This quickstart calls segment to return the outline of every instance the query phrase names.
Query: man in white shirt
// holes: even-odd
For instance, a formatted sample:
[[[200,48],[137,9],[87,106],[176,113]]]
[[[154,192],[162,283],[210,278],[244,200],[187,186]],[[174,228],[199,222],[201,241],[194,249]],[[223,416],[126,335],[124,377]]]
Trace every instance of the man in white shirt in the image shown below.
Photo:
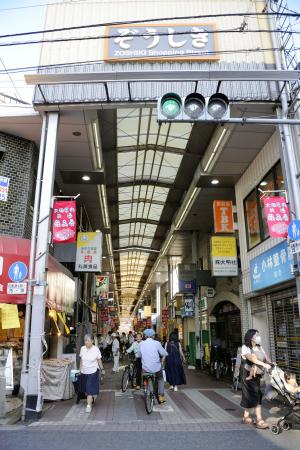
[[[154,330],[150,329],[147,329],[143,331],[146,338],[147,339],[139,344],[138,353],[142,360],[142,368],[144,372],[155,373],[158,385],[159,402],[163,404],[166,400],[164,394],[164,381],[162,369],[162,364],[161,359],[166,357],[168,354],[159,341],[154,340],[155,334]]]
[[[114,361],[114,365],[112,371],[114,373],[119,372],[119,364],[120,350],[120,346],[119,341],[117,338],[117,337],[116,333],[113,333],[112,336],[113,340],[112,345],[112,352]]]

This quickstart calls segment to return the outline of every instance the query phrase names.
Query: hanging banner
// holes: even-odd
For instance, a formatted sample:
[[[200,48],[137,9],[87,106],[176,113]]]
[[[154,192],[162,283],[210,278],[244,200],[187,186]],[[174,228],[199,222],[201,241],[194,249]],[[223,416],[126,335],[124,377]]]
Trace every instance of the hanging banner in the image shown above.
[[[75,270],[79,272],[101,272],[102,250],[102,233],[92,232],[80,232],[77,236],[77,244],[76,259]]]
[[[9,178],[2,176],[0,176],[0,201],[2,201],[6,202],[8,197],[8,193],[10,180]]]
[[[151,310],[151,306],[144,306],[144,315],[146,318],[151,317],[152,312]]]
[[[229,276],[237,276],[238,274],[237,256],[236,239],[235,237],[213,236],[211,239],[211,247],[212,269],[212,276],[220,276],[224,277]]]
[[[163,308],[161,312],[161,317],[162,327],[163,329],[167,329],[167,325],[169,318],[169,309],[167,308]]]
[[[270,237],[287,237],[288,233],[288,226],[290,221],[289,210],[285,197],[264,197],[263,200],[265,215],[267,221]]]
[[[233,206],[232,201],[215,200],[213,203],[214,223],[214,233],[234,233]]]
[[[53,205],[52,220],[52,225],[53,243],[70,243],[76,241],[76,201],[72,200],[73,201],[54,201]]]
[[[105,276],[97,275],[95,278],[95,295],[99,297],[100,297],[101,300],[108,300],[109,290],[109,276]]]

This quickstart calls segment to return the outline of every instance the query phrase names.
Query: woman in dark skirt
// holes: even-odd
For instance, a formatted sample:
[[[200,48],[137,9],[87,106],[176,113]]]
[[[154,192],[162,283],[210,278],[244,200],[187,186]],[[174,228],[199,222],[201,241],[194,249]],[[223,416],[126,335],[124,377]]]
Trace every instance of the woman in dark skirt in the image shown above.
[[[250,328],[245,335],[244,342],[242,349],[241,383],[242,387],[242,396],[241,405],[244,409],[244,413],[242,422],[247,425],[252,425],[251,410],[254,409],[256,417],[256,427],[260,429],[265,429],[269,427],[262,418],[261,406],[262,396],[260,384],[263,373],[263,368],[269,369],[271,363],[265,352],[261,346],[261,338],[258,331]]]
[[[177,334],[173,332],[170,335],[169,340],[166,344],[165,347],[168,353],[166,360],[165,371],[166,369],[166,377],[167,381],[170,385],[171,390],[177,391],[177,386],[184,384],[186,384],[186,378],[183,366],[184,356]]]
[[[93,397],[99,394],[99,370],[100,368],[103,374],[105,374],[101,358],[101,354],[99,348],[93,345],[93,341],[91,335],[86,334],[84,339],[85,345],[81,347],[80,357],[81,389],[87,396],[87,403],[86,412],[90,414],[92,407]]]

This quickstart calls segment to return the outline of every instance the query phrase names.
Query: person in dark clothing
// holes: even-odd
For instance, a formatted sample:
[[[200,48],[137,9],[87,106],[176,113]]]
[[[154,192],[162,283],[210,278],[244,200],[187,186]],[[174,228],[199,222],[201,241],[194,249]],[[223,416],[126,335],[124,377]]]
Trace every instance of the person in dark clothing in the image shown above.
[[[166,358],[166,363],[165,368],[167,381],[170,385],[171,390],[178,391],[177,386],[184,384],[186,384],[186,378],[184,370],[183,363],[185,360],[181,345],[178,339],[178,335],[174,332],[170,334],[168,342],[165,344],[165,348],[168,354]]]

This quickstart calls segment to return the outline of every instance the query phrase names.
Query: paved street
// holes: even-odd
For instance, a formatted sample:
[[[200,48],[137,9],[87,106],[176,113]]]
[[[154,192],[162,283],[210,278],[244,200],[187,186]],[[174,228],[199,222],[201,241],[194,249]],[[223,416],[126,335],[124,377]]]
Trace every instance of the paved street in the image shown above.
[[[229,384],[223,381],[218,382],[206,374],[188,371],[188,385],[176,393],[167,391],[167,404],[155,407],[155,411],[149,416],[145,411],[142,393],[130,390],[123,394],[119,389],[121,374],[115,375],[107,374],[104,385],[91,413],[85,413],[85,405],[82,400],[77,406],[73,399],[68,401],[45,403],[45,410],[41,420],[27,425],[4,426],[0,431],[5,440],[5,449],[10,450],[24,445],[33,450],[47,450],[51,440],[51,449],[84,449],[121,448],[125,450],[140,447],[147,449],[159,448],[164,449],[194,449],[198,448],[251,449],[257,448],[270,449],[298,449],[300,430],[292,430],[273,437],[270,431],[259,431],[241,424],[240,392],[232,393]],[[273,404],[264,404],[264,415],[270,424],[276,421],[278,407]]]

